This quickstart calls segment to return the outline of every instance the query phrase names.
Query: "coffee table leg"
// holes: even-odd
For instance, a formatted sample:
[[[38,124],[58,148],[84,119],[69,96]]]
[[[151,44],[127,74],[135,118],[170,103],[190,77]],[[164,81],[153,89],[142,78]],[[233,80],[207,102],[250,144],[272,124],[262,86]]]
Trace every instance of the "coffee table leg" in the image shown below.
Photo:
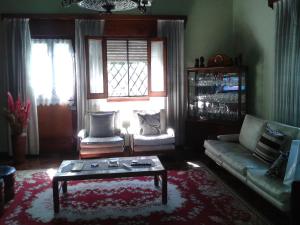
[[[158,175],[154,175],[154,183],[155,187],[158,187],[159,185],[159,176]]]
[[[63,181],[62,185],[62,189],[64,194],[67,193],[67,181]]]
[[[57,213],[59,212],[59,194],[58,181],[54,180],[52,181],[53,191],[53,200],[54,212]]]
[[[162,202],[163,204],[167,204],[167,171],[164,171],[161,176],[162,178]]]

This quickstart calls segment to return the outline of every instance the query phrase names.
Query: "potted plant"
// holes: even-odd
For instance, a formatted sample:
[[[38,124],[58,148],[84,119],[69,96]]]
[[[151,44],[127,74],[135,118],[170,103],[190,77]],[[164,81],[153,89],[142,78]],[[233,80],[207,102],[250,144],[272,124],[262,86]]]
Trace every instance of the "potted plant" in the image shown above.
[[[10,92],[7,93],[8,99],[8,108],[4,108],[5,115],[10,125],[10,126],[12,133],[12,143],[14,160],[18,163],[24,162],[25,158],[27,143],[27,133],[26,129],[28,124],[29,119],[29,115],[31,104],[29,100],[25,103],[21,103],[20,96],[15,102]]]

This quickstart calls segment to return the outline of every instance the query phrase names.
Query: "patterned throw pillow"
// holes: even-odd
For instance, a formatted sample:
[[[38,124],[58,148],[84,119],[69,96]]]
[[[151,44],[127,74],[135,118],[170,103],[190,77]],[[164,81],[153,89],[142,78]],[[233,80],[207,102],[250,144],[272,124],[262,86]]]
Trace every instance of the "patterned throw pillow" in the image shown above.
[[[271,177],[283,179],[285,175],[287,164],[289,153],[290,152],[281,152],[280,156],[279,156],[269,169],[267,170],[266,175]]]
[[[152,114],[141,114],[137,113],[138,116],[140,128],[140,134],[143,135],[157,135],[161,134],[160,115],[160,113]]]
[[[277,130],[274,130],[267,126],[265,131],[262,135],[256,146],[256,148],[253,154],[256,157],[266,163],[271,164],[278,158],[283,147],[287,140],[287,136],[283,133]]]

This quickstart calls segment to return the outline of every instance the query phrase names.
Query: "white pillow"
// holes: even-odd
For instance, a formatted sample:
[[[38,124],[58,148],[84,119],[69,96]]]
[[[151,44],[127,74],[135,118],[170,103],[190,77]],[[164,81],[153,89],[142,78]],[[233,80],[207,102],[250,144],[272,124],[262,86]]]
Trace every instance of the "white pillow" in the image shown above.
[[[250,115],[246,115],[240,132],[239,139],[240,144],[242,145],[249,150],[254,152],[256,147],[257,143],[265,129],[267,123],[266,120],[261,119]]]

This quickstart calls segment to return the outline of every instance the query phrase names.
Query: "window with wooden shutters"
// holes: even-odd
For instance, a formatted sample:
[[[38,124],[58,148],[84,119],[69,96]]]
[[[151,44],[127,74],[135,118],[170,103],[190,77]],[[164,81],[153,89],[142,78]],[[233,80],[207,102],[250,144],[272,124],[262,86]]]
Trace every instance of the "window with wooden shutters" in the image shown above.
[[[108,87],[108,97],[131,97],[148,96],[148,55],[147,40],[107,40],[107,65]]]
[[[88,96],[90,98],[101,98],[118,99],[123,98],[129,100],[135,98],[153,97],[166,96],[166,52],[164,39],[118,39],[93,37],[97,40],[97,48],[93,47],[94,41],[90,40],[91,36],[87,40],[88,47],[87,48],[88,66],[89,70],[88,83],[90,86]],[[90,92],[96,89],[99,94],[90,93]],[[100,53],[96,54],[95,51],[100,51],[104,54]],[[92,69],[94,68],[93,64],[97,65],[96,69]],[[103,44],[100,49],[98,45]],[[96,64],[98,60],[101,65]]]

